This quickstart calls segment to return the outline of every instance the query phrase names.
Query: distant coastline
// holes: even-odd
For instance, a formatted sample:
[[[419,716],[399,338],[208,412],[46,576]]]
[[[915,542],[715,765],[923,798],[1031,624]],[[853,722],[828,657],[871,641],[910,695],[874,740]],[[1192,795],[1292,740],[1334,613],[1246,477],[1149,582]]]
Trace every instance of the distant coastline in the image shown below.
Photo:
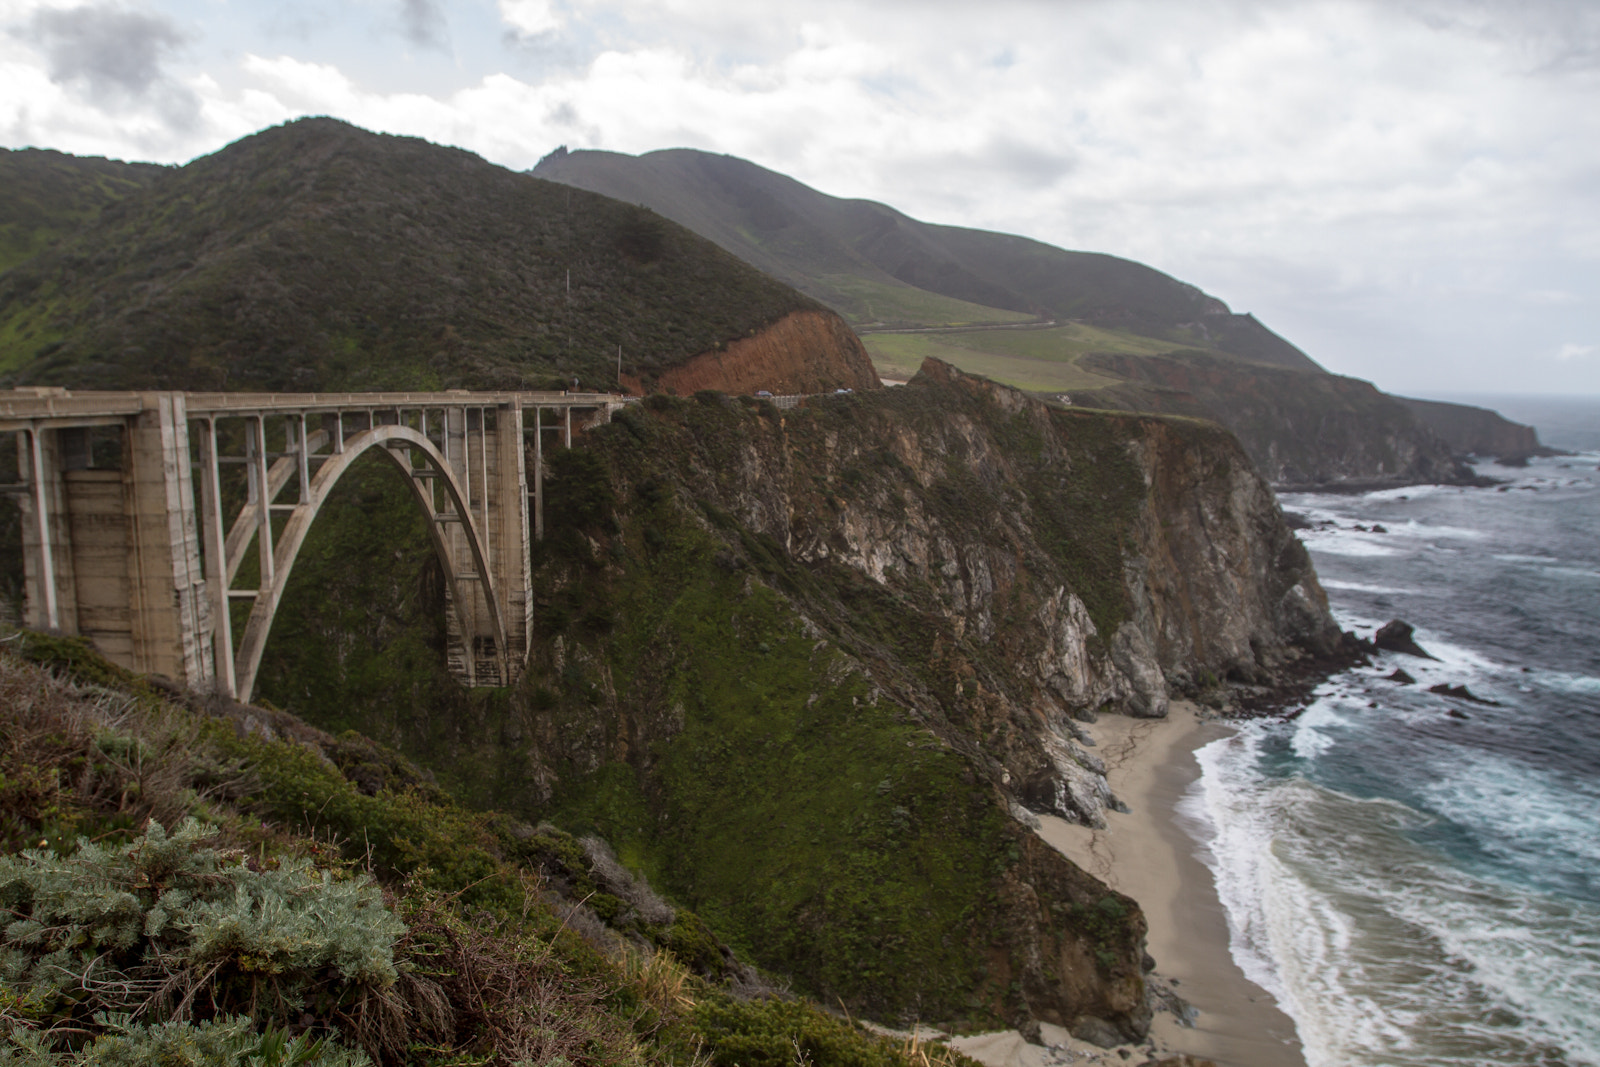
[[[1600,450],[1600,394],[1525,394],[1430,392],[1429,398],[1490,408],[1511,420],[1533,426],[1538,430],[1541,442],[1550,447],[1573,451]]]

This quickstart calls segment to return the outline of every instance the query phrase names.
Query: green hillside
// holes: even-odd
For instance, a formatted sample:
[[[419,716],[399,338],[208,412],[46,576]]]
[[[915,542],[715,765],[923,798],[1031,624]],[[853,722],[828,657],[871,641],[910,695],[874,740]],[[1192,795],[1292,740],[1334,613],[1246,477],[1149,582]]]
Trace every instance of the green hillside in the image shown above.
[[[1212,349],[1252,362],[1315,370],[1317,364],[1247,315],[1233,315],[1222,302],[1185,283],[1140,264],[1112,256],[1063,250],[1025,237],[918,222],[881,203],[834,198],[741,159],[676,148],[633,157],[609,152],[559,150],[540,162],[533,174],[648,206],[706,236],[737,255],[835,308],[856,325],[888,320],[900,325],[1015,321],[1019,316],[1078,321],[1187,347]],[[911,314],[892,320],[862,292],[904,288],[990,310],[986,315],[964,307],[953,314],[931,305],[920,318],[910,297],[902,298]]]
[[[54,240],[73,231],[97,215],[104,207],[149,185],[168,169],[151,164],[132,164],[99,158],[77,157],[50,150],[33,149],[11,150],[0,149],[0,228],[0,272],[39,253]]]
[[[594,388],[614,384],[619,345],[625,370],[645,377],[756,330],[813,302],[651,211],[498,168],[469,153],[413,139],[372,134],[330,119],[310,119],[263,131],[182,167],[157,173],[147,187],[117,199],[57,243],[0,275],[0,386],[37,383],[106,388],[162,387],[283,390],[542,386],[575,375]]]

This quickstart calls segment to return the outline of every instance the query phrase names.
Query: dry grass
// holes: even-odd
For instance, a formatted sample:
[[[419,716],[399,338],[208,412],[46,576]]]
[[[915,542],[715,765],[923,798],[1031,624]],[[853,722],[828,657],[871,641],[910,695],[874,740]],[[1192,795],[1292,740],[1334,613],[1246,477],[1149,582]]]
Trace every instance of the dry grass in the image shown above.
[[[479,913],[465,918],[455,906],[455,898],[413,888],[400,902],[409,931],[396,946],[396,956],[407,963],[396,993],[405,1006],[407,1036],[411,1051],[434,1056],[460,1056],[485,1065],[593,1064],[598,1066],[642,1063],[646,1058],[627,1022],[606,1008],[606,983],[570,973],[556,953],[551,940],[533,936],[523,923]],[[407,1050],[389,1037],[383,1043],[381,1062],[401,1062]],[[529,887],[528,900],[532,911],[537,887]]]
[[[900,1052],[909,1067],[975,1067],[975,1061],[935,1040],[931,1040],[920,1030],[914,1029],[902,1044]]]
[[[191,715],[163,704],[153,705],[123,693],[70,682],[0,650],[0,850],[9,851],[48,844],[65,849],[82,830],[140,830],[149,819],[173,826],[208,800],[244,795],[253,787],[248,775],[236,761],[223,760],[201,737],[201,724]]]

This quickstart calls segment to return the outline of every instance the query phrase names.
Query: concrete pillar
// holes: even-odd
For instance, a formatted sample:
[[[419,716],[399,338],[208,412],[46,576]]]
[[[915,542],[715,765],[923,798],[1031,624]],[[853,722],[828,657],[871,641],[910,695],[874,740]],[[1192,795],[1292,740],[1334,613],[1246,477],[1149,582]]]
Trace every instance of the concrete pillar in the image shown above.
[[[18,465],[30,489],[20,501],[23,523],[25,624],[30,627],[77,634],[75,582],[71,551],[69,514],[56,431],[35,422],[29,430],[18,434]]]
[[[493,556],[495,582],[501,601],[507,644],[504,654],[509,674],[501,684],[508,684],[522,673],[528,656],[532,611],[528,499],[525,463],[523,414],[519,403],[511,402],[497,407],[494,414],[494,493],[497,500],[497,518],[491,538],[498,547]]]
[[[206,580],[211,610],[212,631],[212,656],[217,688],[228,696],[237,696],[237,683],[235,673],[227,569],[226,528],[222,510],[216,427],[215,418],[204,420],[200,442],[201,526],[203,531]]]
[[[181,393],[144,393],[144,411],[131,421],[123,473],[128,512],[128,564],[133,670],[162,674],[198,689],[210,688],[214,675],[211,651],[212,617],[201,562],[192,480],[185,397]]]
[[[535,417],[533,487],[532,494],[534,502],[533,535],[536,540],[542,541],[544,534],[543,499],[543,460],[542,409],[536,405],[533,409]]]

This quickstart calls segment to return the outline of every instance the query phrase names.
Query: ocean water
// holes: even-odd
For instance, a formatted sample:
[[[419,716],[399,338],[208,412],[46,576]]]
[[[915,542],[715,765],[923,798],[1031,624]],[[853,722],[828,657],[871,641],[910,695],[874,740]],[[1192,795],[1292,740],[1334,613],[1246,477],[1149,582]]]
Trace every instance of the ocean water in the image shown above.
[[[1286,494],[1282,505],[1318,525],[1302,532],[1342,626],[1367,637],[1392,617],[1407,620],[1435,661],[1387,653],[1322,685],[1301,715],[1289,721],[1257,722],[1199,752],[1202,774],[1182,808],[1229,914],[1234,956],[1296,1022],[1309,1065],[1600,1065],[1600,469],[1600,450],[1512,469],[1481,465],[1480,473],[1507,480],[1497,488],[1414,487],[1353,496]],[[1426,691],[1439,683],[1465,686],[1481,703]],[[1386,678],[1398,667],[1416,678],[1411,685]]]

